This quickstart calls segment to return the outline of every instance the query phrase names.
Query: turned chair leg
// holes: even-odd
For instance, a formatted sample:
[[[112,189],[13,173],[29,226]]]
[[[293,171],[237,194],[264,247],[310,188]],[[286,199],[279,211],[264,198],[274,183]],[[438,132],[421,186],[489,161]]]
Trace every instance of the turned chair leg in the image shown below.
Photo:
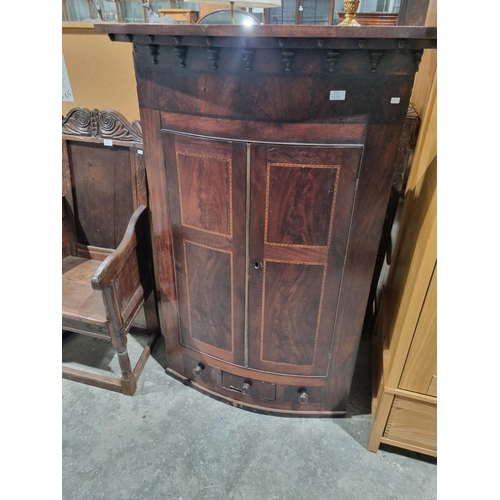
[[[113,343],[118,355],[118,359],[122,375],[121,380],[122,390],[123,394],[132,396],[135,392],[137,387],[137,381],[132,369],[127,347],[127,335],[121,332],[119,332]]]

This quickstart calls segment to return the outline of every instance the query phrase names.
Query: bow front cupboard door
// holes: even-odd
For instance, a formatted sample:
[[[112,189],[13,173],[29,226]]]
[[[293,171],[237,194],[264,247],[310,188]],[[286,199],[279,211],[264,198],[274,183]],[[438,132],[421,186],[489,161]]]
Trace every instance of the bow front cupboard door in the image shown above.
[[[307,392],[308,381],[318,389],[323,386],[328,373],[337,305],[341,287],[343,267],[355,197],[362,147],[265,144],[194,137],[162,131],[168,198],[179,309],[179,347],[185,356],[183,366],[171,368],[178,375],[193,378],[188,370],[197,359],[205,376],[200,378],[211,390],[224,396],[240,396],[237,384],[224,384],[224,379],[235,373],[254,385],[263,380],[271,384],[272,375],[290,375],[287,385],[278,383],[278,400],[291,393],[290,402],[278,401],[276,405],[290,407],[297,402],[300,386]],[[221,373],[210,366],[222,367]],[[295,382],[297,397],[292,392]]]

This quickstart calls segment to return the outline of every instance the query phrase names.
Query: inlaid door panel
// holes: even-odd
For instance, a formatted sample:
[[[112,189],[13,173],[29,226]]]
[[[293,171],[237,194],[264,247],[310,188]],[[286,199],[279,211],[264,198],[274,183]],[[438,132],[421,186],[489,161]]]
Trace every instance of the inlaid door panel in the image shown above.
[[[250,218],[248,360],[251,368],[288,374],[326,376],[331,347],[337,302],[340,292],[343,266],[355,196],[356,184],[362,147],[319,147],[256,145],[251,148],[251,199]]]
[[[195,138],[163,132],[163,139],[168,192],[168,200],[173,238],[180,317],[180,344],[229,362],[242,364],[244,356],[244,342],[245,218],[246,159],[246,145],[223,141]]]
[[[325,265],[319,265],[271,260],[265,260],[263,296],[262,331],[266,333],[262,337],[260,359],[265,362],[283,363],[310,366],[314,364],[315,347],[318,325],[317,321],[321,300],[321,288],[317,285],[322,282]]]

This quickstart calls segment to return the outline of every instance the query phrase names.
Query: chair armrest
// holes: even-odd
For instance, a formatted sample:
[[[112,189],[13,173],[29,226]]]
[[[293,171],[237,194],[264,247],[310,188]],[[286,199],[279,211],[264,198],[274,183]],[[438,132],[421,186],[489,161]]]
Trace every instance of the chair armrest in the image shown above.
[[[130,254],[134,251],[149,226],[148,221],[148,213],[146,205],[140,205],[131,217],[124,236],[119,246],[101,264],[92,277],[91,283],[94,290],[103,290],[117,279]]]

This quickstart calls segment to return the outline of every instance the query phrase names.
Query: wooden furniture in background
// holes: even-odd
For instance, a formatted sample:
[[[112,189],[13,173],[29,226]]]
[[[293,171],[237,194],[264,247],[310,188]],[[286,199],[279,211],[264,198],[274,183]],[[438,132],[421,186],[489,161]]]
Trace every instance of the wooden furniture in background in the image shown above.
[[[200,19],[212,12],[219,10],[227,9],[229,4],[228,2],[221,2],[221,4],[219,5],[206,4],[202,3],[199,4],[200,12],[199,17],[200,15]],[[234,10],[241,10],[241,8],[239,7],[234,7]]]
[[[144,136],[158,277],[169,373],[209,395],[240,407],[279,414],[309,416],[343,416],[345,411],[401,134],[417,69],[424,49],[437,47],[435,28],[347,28],[304,26],[254,26],[251,38],[242,26],[153,26],[101,24],[95,29],[109,34],[115,42],[134,42],[134,60]]]
[[[416,26],[431,25],[426,23],[428,12],[433,10],[435,7],[436,0],[401,0],[397,23],[397,25]],[[431,24],[435,26],[437,24]]]
[[[358,21],[361,26],[396,26],[398,18],[398,14],[389,13],[383,12],[358,12],[355,17],[356,21]],[[339,23],[345,19],[345,12],[339,12]]]
[[[196,24],[199,18],[199,11],[188,9],[158,9],[160,17],[169,16],[176,20],[176,21],[185,23],[190,24]]]
[[[64,21],[69,21],[70,19],[69,11],[68,0],[62,0],[62,16]]]
[[[63,366],[63,378],[133,395],[140,375],[159,331],[153,289],[152,262],[141,127],[138,122],[130,124],[117,112],[75,108],[62,121],[63,168],[62,175],[63,201],[62,320],[63,331],[73,332],[111,341],[117,352],[122,375],[121,380]],[[143,306],[150,338],[136,366],[132,369],[127,348],[127,335],[137,314]]]

